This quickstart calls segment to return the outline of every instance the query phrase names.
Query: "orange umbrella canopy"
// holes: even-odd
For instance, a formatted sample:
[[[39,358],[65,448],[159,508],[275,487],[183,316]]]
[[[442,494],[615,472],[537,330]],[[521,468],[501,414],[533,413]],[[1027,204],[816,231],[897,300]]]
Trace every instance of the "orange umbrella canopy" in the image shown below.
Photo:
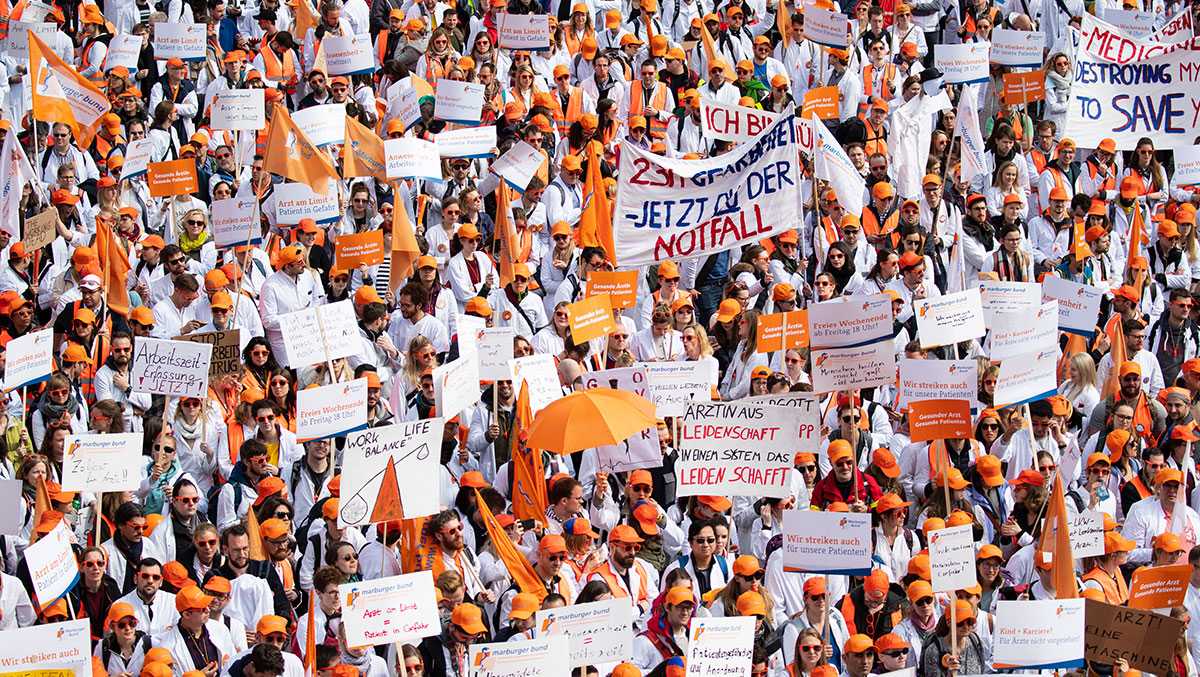
[[[605,387],[598,387],[575,392],[551,403],[538,413],[529,429],[526,445],[566,455],[592,447],[617,444],[637,433],[656,425],[656,405],[645,398],[634,393]]]

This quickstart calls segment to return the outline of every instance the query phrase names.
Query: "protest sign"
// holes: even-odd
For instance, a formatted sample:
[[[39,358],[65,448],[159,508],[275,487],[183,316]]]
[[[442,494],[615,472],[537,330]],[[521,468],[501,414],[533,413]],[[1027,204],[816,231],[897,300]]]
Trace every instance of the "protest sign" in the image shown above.
[[[54,22],[35,22],[10,20],[7,37],[2,41],[6,53],[18,61],[28,62],[30,58],[29,45],[29,33],[31,32],[44,42],[50,45],[55,45],[57,40],[56,35],[59,30],[59,25]],[[112,58],[111,49],[106,56],[106,62]],[[136,70],[136,58],[134,58],[134,67],[130,69],[131,73]],[[140,52],[140,37],[136,37],[137,42]]]
[[[349,381],[299,390],[296,394],[296,437],[298,442],[302,443],[315,439],[331,439],[367,427],[367,379],[363,377]]]
[[[1104,538],[1104,513],[1097,511],[1084,511],[1074,515],[1068,515],[1068,525],[1070,537],[1071,550],[1074,557],[1089,557],[1105,555]]]
[[[786,407],[791,410],[789,415],[798,419],[799,441],[795,451],[802,451],[812,453],[818,452],[820,445],[821,416],[818,396],[814,393],[788,392],[746,398],[743,402],[750,404],[763,404],[780,407]]]
[[[607,600],[549,609],[537,610],[535,618],[535,637],[566,636],[569,641],[570,667],[611,663],[632,659],[633,627],[632,607],[629,598],[615,598]]]
[[[538,149],[521,140],[514,145],[503,155],[489,166],[489,176],[501,178],[505,184],[519,193],[523,194],[530,181],[536,174],[545,158]],[[481,193],[486,193],[481,186]]]
[[[1005,73],[1002,77],[1004,103],[1015,106],[1045,100],[1045,81],[1041,71],[1030,71],[1017,73]]]
[[[1048,670],[1083,666],[1084,660],[1085,617],[1083,599],[1052,599],[1048,600],[999,601],[995,615],[993,661],[996,668],[1011,668],[1021,670]]]
[[[178,23],[166,21],[156,22],[153,34],[153,53],[156,60],[167,60],[176,56],[184,61],[204,61],[206,54],[206,39],[207,33],[205,23]]]
[[[932,362],[928,360],[901,358],[899,362],[899,391],[896,404],[898,411],[906,411],[910,403],[919,400],[929,400],[942,398],[964,400],[975,406],[978,390],[978,363],[974,360],[941,360]]]
[[[401,519],[409,519],[435,514],[439,508],[438,494],[429,488],[438,486],[440,453],[444,423],[444,418],[430,418],[353,432],[346,436],[343,463],[338,520],[339,526],[349,527]]]
[[[834,190],[846,212],[852,214],[860,214],[864,207],[864,195],[868,192],[864,180],[849,155],[827,125],[813,122],[817,144],[813,159],[813,171],[816,177],[828,180],[830,188]],[[798,196],[804,191],[797,191]]]
[[[1057,393],[1057,366],[1058,350],[1056,346],[1051,349],[1016,355],[1006,360],[1001,364],[994,393],[995,408],[999,409],[1018,404],[1022,404],[1050,397]]]
[[[405,179],[425,179],[439,183],[442,181],[440,156],[436,143],[413,137],[384,140],[384,148],[388,180]]]
[[[890,296],[884,293],[868,296],[856,296],[813,304],[808,307],[809,343],[815,348],[836,348],[862,346],[891,337],[893,321]]]
[[[147,168],[147,181],[150,197],[171,197],[179,195],[189,195],[198,192],[198,180],[195,160],[185,158],[171,161],[148,163]]]
[[[149,137],[130,141],[127,146],[122,173],[122,178],[135,178],[147,172],[149,162],[153,149],[153,142]]]
[[[1045,43],[1045,34],[1036,32],[1008,29],[995,27],[990,34],[991,46],[989,59],[992,64],[1021,67],[1041,68],[1043,62],[1042,53]]]
[[[553,355],[539,354],[510,360],[514,390],[518,394],[523,382],[529,390],[531,413],[535,415],[548,404],[562,397],[563,393],[557,369],[557,363]]]
[[[277,222],[280,227],[295,226],[304,218],[311,218],[319,224],[329,224],[338,221],[342,215],[336,190],[329,190],[326,195],[317,194],[307,185],[300,183],[282,183],[274,187]]]
[[[610,301],[607,295],[590,296],[565,307],[568,314],[570,329],[573,339],[581,343],[587,342],[615,331],[616,327]]]
[[[621,472],[641,468],[656,468],[662,466],[662,454],[656,426],[651,426],[614,445],[603,445],[596,447],[599,465],[602,470],[608,472]],[[583,377],[584,388],[607,387],[633,393],[647,398],[648,378],[644,363],[636,366],[587,372]]]
[[[804,347],[810,344],[808,328],[808,310],[781,312],[759,316],[757,325],[758,337],[756,347],[757,353],[767,353]]]
[[[48,210],[25,219],[22,225],[22,241],[28,252],[32,252],[49,244],[57,237],[57,227],[58,215],[56,210]]]
[[[389,119],[399,119],[407,129],[421,119],[419,104],[421,94],[417,89],[410,87],[400,91],[396,96],[389,100]]]
[[[638,271],[634,270],[626,271],[602,271],[594,270],[589,272],[588,279],[584,281],[584,296],[606,295],[610,298],[611,309],[618,310],[634,307],[636,303],[638,279]]]
[[[256,197],[252,195],[219,200],[214,200],[212,204],[212,215],[209,230],[218,248],[262,243],[262,228],[256,227],[259,223],[259,211]]]
[[[434,115],[436,119],[468,125],[475,125],[479,124],[485,97],[484,93],[485,85],[461,81],[438,79],[437,84],[437,92]]]
[[[1057,300],[1059,313],[1058,328],[1062,331],[1080,335],[1090,339],[1094,333],[1103,292],[1101,288],[1082,284],[1052,275],[1047,275],[1042,282],[1042,301]]]
[[[22,480],[12,479],[0,480],[0,534],[7,535],[18,535],[24,525],[25,511],[25,505],[22,493]]]
[[[646,367],[649,383],[646,397],[656,404],[658,416],[682,416],[689,402],[711,402],[713,389],[717,382],[716,364],[710,361],[680,361],[678,362],[664,362],[638,363]]]
[[[496,126],[489,125],[481,127],[470,127],[441,133],[436,135],[435,140],[441,158],[490,158],[492,151],[497,145]]]
[[[283,337],[288,366],[296,369],[352,355],[358,350],[358,326],[351,299],[335,303],[303,309],[279,316],[280,328]],[[319,336],[321,341],[313,340]]]
[[[1163,675],[1172,669],[1175,643],[1184,628],[1183,621],[1149,611],[1114,605],[1086,599],[1085,659],[1104,665],[1113,665],[1119,659],[1124,658],[1131,668]],[[1013,603],[1001,601],[1000,605]],[[1054,603],[1046,600],[1047,605]]]
[[[10,669],[17,668],[24,670],[66,666],[73,670],[75,677],[92,677],[91,659],[92,655],[89,619],[83,618],[64,622],[20,628],[14,627],[5,631],[5,641],[0,644],[0,666]]]
[[[292,114],[292,120],[308,138],[314,146],[320,147],[334,144],[341,145],[345,143],[346,111],[345,104],[326,104],[307,107]]]
[[[29,333],[9,341],[7,345],[7,362],[3,379],[5,393],[22,387],[48,380],[52,372],[53,332],[52,327],[43,330]]]
[[[1179,39],[1185,39],[1193,33],[1193,19],[1190,8],[1185,7],[1173,17],[1167,21],[1163,27],[1151,34],[1150,39],[1165,42],[1173,42],[1176,35],[1179,34]]]
[[[794,177],[801,175],[792,116],[783,117],[750,143],[742,144],[726,154],[699,160],[671,159],[629,145],[622,147],[622,166],[628,161],[629,171],[620,173],[613,223],[616,257],[622,266],[656,265],[663,260],[705,256],[776,235],[792,227],[798,218],[798,205]]]
[[[1058,343],[1058,321],[1059,315],[1056,300],[1051,300],[1032,310],[996,314],[992,320],[990,339],[991,346],[990,357],[993,361],[1000,361],[1033,350],[1043,350],[1056,347]]]
[[[60,520],[53,530],[25,549],[23,554],[36,597],[35,601],[40,611],[44,611],[48,607],[62,597],[75,585],[79,577],[79,564],[73,552],[70,533],[65,522]]]
[[[383,262],[385,257],[384,251],[383,230],[373,230],[365,232],[338,236],[335,242],[335,261],[340,269],[354,271],[361,265],[373,266]]]
[[[458,338],[460,356],[476,352],[480,335],[486,325],[484,318],[462,314],[455,316],[456,331]]]
[[[539,639],[487,644],[474,643],[470,647],[470,672],[464,677],[560,677],[571,673],[569,665],[569,639],[564,636],[552,636]]]
[[[513,353],[513,340],[517,334],[514,327],[493,327],[483,329],[477,340],[476,349],[476,356],[479,363],[479,378],[484,381],[505,380],[512,380],[512,375],[510,363]]]
[[[1128,607],[1140,609],[1167,609],[1184,603],[1193,569],[1191,565],[1186,563],[1177,565],[1138,568],[1133,574],[1129,589]]]
[[[747,616],[694,618],[689,627],[690,637],[687,646],[687,664],[688,674],[699,675],[750,675],[751,663],[754,647],[755,619]]]
[[[835,120],[839,117],[840,107],[840,93],[837,86],[829,86],[811,89],[804,94],[802,105],[802,119]]]
[[[789,409],[740,402],[736,403],[689,403],[683,415],[678,446],[679,457],[676,466],[678,496],[723,495],[785,498],[789,496],[794,454],[790,447],[799,436],[799,422]]]
[[[990,68],[989,60],[990,44],[985,42],[957,44],[934,44],[935,66],[945,75],[945,84],[985,83],[989,80]]]
[[[804,38],[825,47],[843,50],[847,49],[849,26],[848,15],[811,4],[804,8],[805,14],[803,28]]]
[[[216,92],[210,108],[211,126],[213,130],[246,130],[257,131],[263,129],[265,125],[264,89],[224,89]],[[299,124],[297,118],[306,111],[298,111],[292,118]],[[343,119],[345,109],[341,106]]]
[[[985,322],[990,326],[997,314],[1039,308],[1043,302],[1041,296],[1041,285],[1036,282],[1009,282],[985,280],[979,282],[982,305]]]
[[[869,387],[894,383],[896,376],[895,354],[891,337],[866,346],[846,348],[816,349],[812,350],[810,359],[813,366],[813,384],[815,392],[822,393],[860,387]]]
[[[1107,8],[1103,7],[1103,3],[1097,3],[1095,12],[1097,17],[1114,26],[1133,38],[1145,40],[1154,30],[1155,21],[1162,16],[1156,12]]]
[[[139,337],[134,348],[130,382],[133,392],[156,394],[178,397],[203,398],[208,384],[208,374],[212,348],[211,344]]]
[[[479,363],[472,354],[464,354],[457,359],[434,369],[433,374],[436,410],[439,416],[450,419],[480,401],[479,376]]]
[[[783,566],[785,571],[857,576],[869,574],[872,565],[871,520],[869,513],[849,513],[803,510],[784,510],[783,515]]]
[[[137,488],[141,480],[141,472],[143,461],[142,433],[106,433],[102,434],[68,435],[64,442],[64,459],[61,486],[64,491],[106,492],[111,491],[129,491]]]
[[[942,439],[967,439],[972,436],[973,426],[970,399],[940,399],[916,400],[909,403],[909,422],[911,439],[914,443]]]
[[[1200,184],[1200,145],[1191,145],[1174,149],[1173,154],[1175,169],[1173,180],[1180,186],[1192,186]]]
[[[975,562],[975,552],[972,524],[943,528],[931,533],[929,540],[929,549],[931,584],[934,592],[952,592],[956,590],[973,587],[977,581]]]
[[[781,115],[750,107],[722,102],[702,95],[700,99],[701,113],[701,130],[704,137],[713,140],[740,142],[752,141],[759,134],[778,120]]]
[[[431,569],[365,581],[339,584],[338,593],[342,600],[342,617],[347,642],[357,646],[376,646],[437,635],[441,629]]]
[[[946,345],[951,345],[983,336],[986,331],[982,310],[982,303],[978,288],[972,288],[960,292],[914,301],[914,308],[921,345],[925,349]]]
[[[241,362],[241,344],[240,329],[234,328],[229,330],[218,330],[174,337],[178,341],[187,341],[195,343],[206,343],[212,345],[212,354],[210,359],[208,377],[211,384],[218,378],[229,375],[241,375],[243,368]]]
[[[375,54],[373,53],[371,35],[363,33],[350,36],[328,35],[321,43],[324,53],[329,77],[341,75],[348,76],[372,73],[375,69]]]
[[[545,14],[515,14],[503,13],[500,17],[497,35],[497,46],[502,49],[534,51],[547,51],[550,47],[550,37],[549,16]]]
[[[138,70],[137,65],[140,56],[142,44],[141,35],[120,34],[112,37],[109,43],[104,63],[104,68],[110,70],[119,66],[123,66],[133,73]],[[12,34],[12,22],[10,22],[10,37]],[[55,27],[53,23],[49,26]]]

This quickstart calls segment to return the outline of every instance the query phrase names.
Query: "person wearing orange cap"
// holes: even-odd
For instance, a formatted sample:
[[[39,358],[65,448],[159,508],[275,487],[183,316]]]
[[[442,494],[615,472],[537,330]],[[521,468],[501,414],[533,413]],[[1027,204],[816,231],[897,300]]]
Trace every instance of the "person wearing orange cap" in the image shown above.
[[[845,439],[838,438],[828,442],[827,453],[820,455],[821,465],[832,464],[833,473],[823,469],[827,474],[818,482],[811,495],[810,502],[815,507],[823,509],[833,502],[847,502],[855,512],[864,512],[880,498],[881,491],[873,478],[860,471],[855,471],[853,458],[855,446]],[[857,484],[849,495],[843,492],[843,485],[850,492],[850,483],[857,479]],[[844,418],[850,419],[855,417],[850,408],[846,406]],[[862,442],[869,449],[874,447],[868,442],[869,434],[864,434]],[[867,457],[867,450],[863,450],[863,459]]]
[[[549,323],[544,314],[544,303],[542,298],[529,292],[529,285],[532,275],[530,266],[524,263],[516,263],[513,268],[513,280],[505,287],[493,289],[488,298],[489,304],[497,316],[495,326],[510,326],[515,328],[518,335],[532,337],[540,328]]]
[[[192,585],[182,589],[175,595],[174,606],[178,613],[178,622],[168,630],[155,637],[154,645],[168,651],[174,662],[168,669],[183,674],[193,670],[208,670],[204,674],[209,674],[215,669],[219,675],[236,654],[235,643],[228,628],[219,621],[210,620],[209,607],[215,599],[199,587]],[[263,646],[276,652],[277,648]]]
[[[613,596],[617,598],[629,598],[631,603],[635,608],[635,615],[640,616],[651,608],[651,604],[658,595],[658,580],[657,571],[649,568],[647,562],[635,556],[643,546],[645,541],[630,524],[620,524],[609,529],[608,538],[609,558],[597,567],[588,577],[588,582],[598,580],[606,582]]]
[[[99,658],[108,673],[115,676],[124,673],[138,674],[146,661],[147,653],[150,649],[151,639],[147,629],[139,628],[140,622],[131,606],[124,602],[118,602],[109,607],[106,615],[102,620],[105,628],[110,631],[99,644],[100,654]]]
[[[323,289],[319,286],[316,276],[307,272],[305,266],[306,261],[301,249],[295,245],[280,249],[277,257],[279,269],[263,282],[260,294],[260,310],[266,337],[280,364],[299,368],[304,365],[292,365],[289,361],[279,318],[283,315],[317,304],[323,295]]]
[[[1156,541],[1161,535],[1170,533],[1178,539],[1183,552],[1190,552],[1200,531],[1200,517],[1192,508],[1181,502],[1182,496],[1184,476],[1179,470],[1171,467],[1163,467],[1154,474],[1153,495],[1135,503],[1127,510],[1121,536],[1134,542],[1135,546],[1128,558],[1130,562],[1146,563],[1151,561],[1155,549],[1159,549],[1160,543]],[[1184,510],[1183,516],[1174,516],[1175,509]]]
[[[684,655],[684,651],[679,647],[686,645],[689,626],[696,608],[695,594],[691,588],[679,586],[666,591],[661,612],[655,614],[647,623],[647,628],[634,638],[633,653],[633,662],[645,673],[666,660],[670,660]]]
[[[1079,166],[1075,164],[1076,148],[1075,142],[1068,138],[1064,138],[1057,144],[1055,157],[1047,163],[1037,179],[1037,190],[1039,201],[1039,213],[1044,213],[1051,208],[1050,194],[1053,189],[1059,188],[1065,196],[1065,201],[1069,204],[1079,189],[1081,177]]]
[[[495,287],[498,282],[498,277],[491,259],[478,249],[482,242],[482,235],[473,224],[465,224],[459,227],[456,236],[462,247],[461,251],[452,257],[446,267],[446,273],[450,288],[457,302],[459,312],[465,312],[467,302],[487,288]]]

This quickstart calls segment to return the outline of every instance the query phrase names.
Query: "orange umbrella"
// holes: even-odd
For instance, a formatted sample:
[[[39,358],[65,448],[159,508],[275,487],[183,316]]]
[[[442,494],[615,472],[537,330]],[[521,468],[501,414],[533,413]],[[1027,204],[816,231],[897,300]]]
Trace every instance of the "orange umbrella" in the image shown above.
[[[637,433],[656,425],[656,405],[645,398],[633,393],[604,387],[597,387],[584,391],[574,392],[548,405],[538,413],[528,431],[527,445],[533,448],[568,454],[592,447],[617,444]]]

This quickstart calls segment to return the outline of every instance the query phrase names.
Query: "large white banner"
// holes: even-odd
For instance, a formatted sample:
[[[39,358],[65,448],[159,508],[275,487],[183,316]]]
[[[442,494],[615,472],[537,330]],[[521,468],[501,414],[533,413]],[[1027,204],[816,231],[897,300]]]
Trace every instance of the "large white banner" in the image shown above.
[[[85,618],[66,622],[20,628],[15,627],[5,631],[5,641],[0,644],[0,665],[7,671],[24,671],[68,666],[74,671],[75,677],[92,677],[91,649],[89,620]]]
[[[429,489],[438,486],[440,453],[444,418],[430,418],[354,432],[346,436],[341,486],[338,521],[340,526],[353,526],[426,516],[437,512],[439,505],[437,492]]]
[[[630,145],[624,148],[613,222],[617,262],[623,266],[656,265],[663,260],[705,256],[776,235],[794,226],[798,219],[797,196],[801,171],[793,117],[786,116],[761,133],[755,140],[717,157],[687,161],[659,156]]]
[[[709,404],[689,404],[682,420],[676,471],[679,496],[726,495],[783,498],[789,497],[793,468],[794,451],[799,434],[799,418],[788,408],[742,403],[713,403]]]

